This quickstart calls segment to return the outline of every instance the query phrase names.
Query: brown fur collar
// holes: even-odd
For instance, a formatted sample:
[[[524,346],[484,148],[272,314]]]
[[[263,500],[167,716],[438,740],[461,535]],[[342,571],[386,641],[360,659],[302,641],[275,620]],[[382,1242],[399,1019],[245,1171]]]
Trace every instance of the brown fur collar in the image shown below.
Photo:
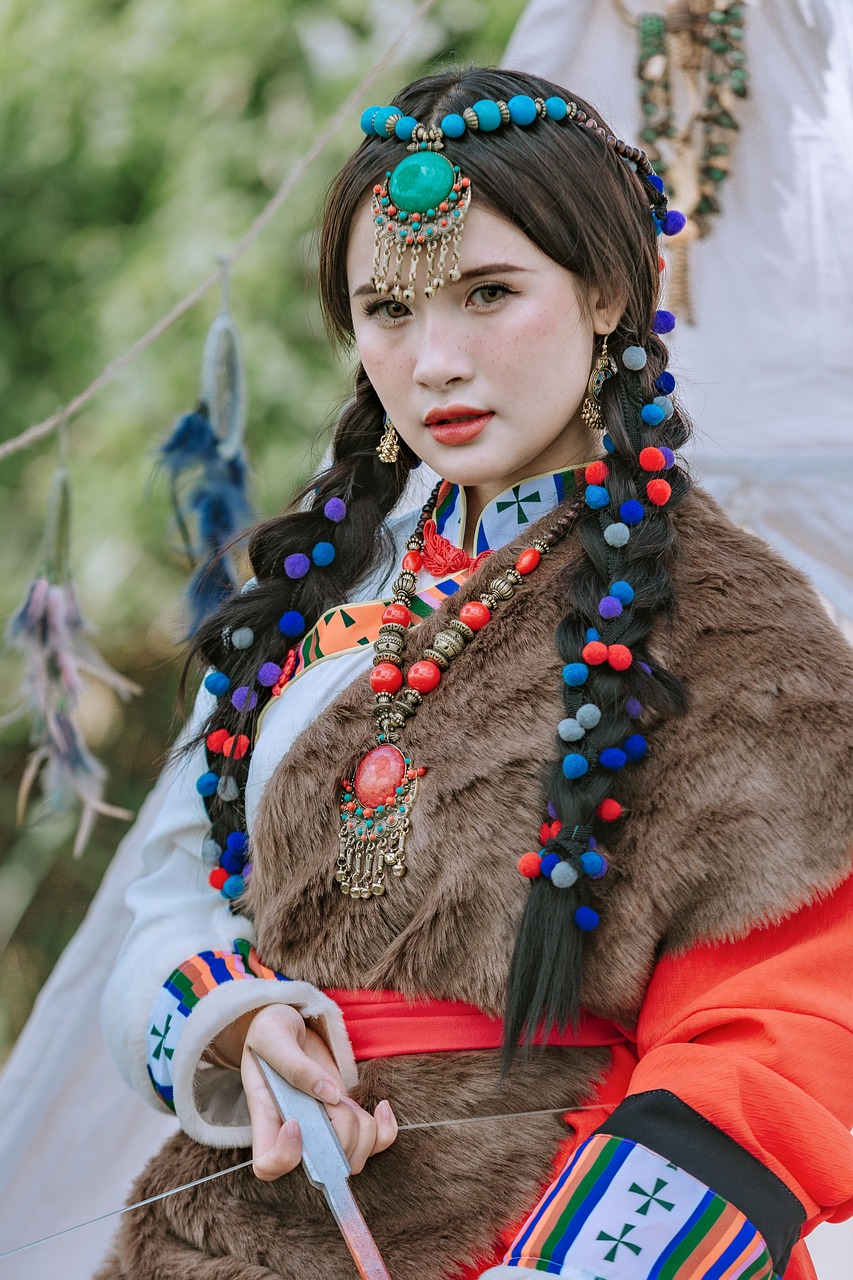
[[[733,526],[705,493],[693,492],[678,513],[679,549],[675,572],[678,607],[653,633],[653,653],[685,680],[690,698],[689,714],[648,732],[652,748],[647,761],[626,771],[623,797],[630,811],[609,841],[611,872],[598,884],[603,922],[587,949],[585,1004],[594,1012],[632,1022],[659,950],[730,937],[781,917],[835,886],[851,870],[848,786],[853,755],[850,719],[853,677],[851,654],[802,576],[755,538]],[[469,1001],[495,1013],[502,1009],[507,967],[526,889],[514,866],[521,851],[535,847],[543,815],[542,764],[553,757],[555,725],[562,716],[560,664],[552,637],[566,606],[565,578],[579,550],[571,537],[548,557],[462,655],[406,728],[403,742],[415,763],[429,768],[413,811],[406,880],[390,884],[385,898],[351,903],[335,886],[338,781],[373,742],[372,699],[366,675],[344,691],[294,745],[267,786],[253,834],[254,872],[248,897],[265,963],[321,986],[372,986]],[[421,652],[434,634],[537,534],[534,530],[494,555],[459,593],[409,636],[409,656]]]

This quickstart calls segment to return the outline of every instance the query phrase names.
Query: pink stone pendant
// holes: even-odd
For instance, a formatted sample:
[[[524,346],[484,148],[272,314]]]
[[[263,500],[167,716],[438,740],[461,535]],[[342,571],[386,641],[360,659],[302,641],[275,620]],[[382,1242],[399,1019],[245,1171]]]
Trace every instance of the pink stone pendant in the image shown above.
[[[341,817],[339,858],[335,875],[342,892],[353,899],[364,899],[385,894],[385,879],[388,869],[397,879],[405,876],[405,841],[409,826],[409,815],[415,800],[418,780],[426,773],[426,769],[414,767],[410,758],[395,746],[385,744],[373,748],[359,761],[351,778],[344,779],[341,785],[340,813]]]

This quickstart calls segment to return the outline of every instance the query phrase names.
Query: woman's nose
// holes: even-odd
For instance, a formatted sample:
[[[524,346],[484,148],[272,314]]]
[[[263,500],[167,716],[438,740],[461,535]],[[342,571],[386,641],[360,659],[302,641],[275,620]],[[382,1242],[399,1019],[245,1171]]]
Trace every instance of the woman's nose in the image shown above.
[[[464,321],[439,293],[435,298],[423,300],[421,304],[421,320],[415,336],[417,347],[412,379],[418,385],[439,390],[454,383],[470,381],[474,374],[474,359],[470,342],[466,340],[466,328]]]

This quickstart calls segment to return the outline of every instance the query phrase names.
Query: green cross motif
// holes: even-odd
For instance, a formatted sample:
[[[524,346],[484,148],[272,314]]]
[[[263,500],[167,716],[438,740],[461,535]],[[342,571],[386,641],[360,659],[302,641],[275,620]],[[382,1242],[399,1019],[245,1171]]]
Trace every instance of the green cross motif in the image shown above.
[[[628,1234],[635,1229],[635,1224],[625,1224],[618,1238],[603,1232],[598,1233],[597,1240],[613,1242],[613,1247],[605,1256],[605,1260],[609,1262],[615,1261],[620,1247],[625,1246],[637,1256],[643,1251],[641,1247],[625,1239]]]
[[[174,1049],[165,1047],[165,1040],[169,1032],[172,1015],[168,1013],[163,1032],[159,1031],[156,1026],[152,1027],[152,1035],[159,1037],[158,1043],[152,1054],[152,1058],[156,1060],[160,1058],[162,1053],[169,1061],[173,1057]]]
[[[671,1211],[675,1207],[673,1202],[668,1202],[659,1198],[659,1194],[668,1184],[665,1180],[658,1178],[655,1184],[654,1190],[650,1192],[645,1190],[636,1183],[632,1184],[629,1189],[631,1193],[635,1193],[646,1198],[645,1202],[638,1207],[636,1211],[638,1215],[647,1215],[653,1203],[658,1204],[667,1211]]]
[[[496,502],[496,511],[500,513],[515,506],[517,510],[517,524],[522,525],[531,522],[524,509],[523,503],[538,503],[542,501],[539,490],[522,498],[520,494],[520,484],[512,487],[512,499]]]

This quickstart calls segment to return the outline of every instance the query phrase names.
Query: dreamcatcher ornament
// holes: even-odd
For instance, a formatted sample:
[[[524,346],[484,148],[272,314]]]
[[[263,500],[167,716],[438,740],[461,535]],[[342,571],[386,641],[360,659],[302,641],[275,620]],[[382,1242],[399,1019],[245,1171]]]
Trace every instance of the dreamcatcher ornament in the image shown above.
[[[667,192],[688,218],[681,235],[667,247],[668,307],[692,324],[693,318],[689,269],[690,245],[710,233],[714,218],[721,210],[720,190],[729,172],[737,131],[739,106],[748,95],[748,75],[743,41],[746,0],[665,0],[658,12],[642,12],[628,0],[613,0],[622,17],[637,30],[637,66],[643,122],[640,136],[657,173],[666,180]]]
[[[241,576],[231,549],[254,515],[247,494],[248,471],[243,450],[247,409],[244,369],[238,333],[230,311],[228,259],[221,258],[221,307],[207,334],[203,355],[199,400],[195,410],[181,417],[167,440],[158,448],[158,462],[168,471],[175,522],[185,554],[194,573],[187,591],[190,635],[241,584]]]
[[[78,608],[69,570],[70,486],[65,457],[65,424],[60,429],[60,459],[52,484],[48,504],[42,564],[37,577],[29,584],[22,603],[9,622],[6,644],[24,654],[23,702],[0,722],[1,727],[29,714],[33,723],[29,742],[33,748],[20,783],[16,820],[22,825],[33,789],[38,785],[42,795],[40,818],[62,812],[78,802],[82,810],[73,847],[74,857],[82,855],[99,814],[130,821],[134,813],[107,803],[102,799],[108,771],[89,751],[78,718],[79,704],[86,687],[84,677],[93,677],[116,692],[125,701],[142,690],[110,667],[88,639],[89,631]]]

